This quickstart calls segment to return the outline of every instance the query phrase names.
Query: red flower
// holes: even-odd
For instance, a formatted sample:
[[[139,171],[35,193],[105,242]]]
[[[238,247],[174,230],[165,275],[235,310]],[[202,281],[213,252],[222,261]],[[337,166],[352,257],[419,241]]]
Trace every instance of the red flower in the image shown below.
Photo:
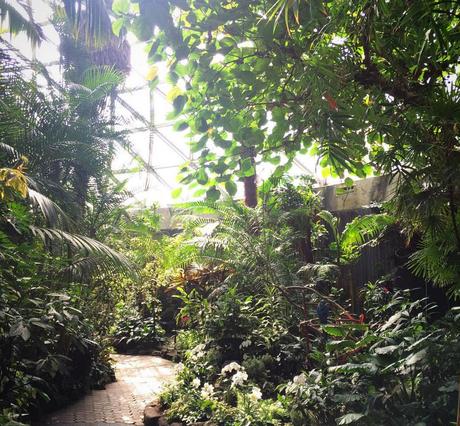
[[[325,92],[324,97],[328,103],[330,109],[336,111],[338,111],[338,106],[337,102],[330,94],[326,93]]]

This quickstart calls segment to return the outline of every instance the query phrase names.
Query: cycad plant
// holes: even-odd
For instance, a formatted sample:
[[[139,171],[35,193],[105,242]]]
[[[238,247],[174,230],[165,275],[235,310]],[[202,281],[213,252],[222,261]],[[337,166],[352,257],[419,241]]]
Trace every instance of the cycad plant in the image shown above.
[[[295,274],[301,265],[300,258],[296,252],[293,244],[296,238],[295,233],[262,206],[251,208],[231,200],[220,202],[200,202],[188,203],[183,211],[207,216],[199,216],[183,214],[182,219],[188,221],[188,226],[195,227],[195,237],[189,242],[199,247],[201,252],[197,260],[205,261],[212,264],[223,264],[230,273],[229,281],[238,282],[252,292],[259,292],[266,286],[282,286],[292,284],[296,279]]]

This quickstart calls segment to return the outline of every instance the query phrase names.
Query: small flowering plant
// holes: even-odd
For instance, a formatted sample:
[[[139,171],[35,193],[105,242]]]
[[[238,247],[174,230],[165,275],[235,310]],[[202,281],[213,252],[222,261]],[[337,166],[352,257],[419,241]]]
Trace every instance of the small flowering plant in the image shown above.
[[[187,351],[186,356],[188,360],[195,361],[199,360],[205,357],[206,355],[206,345],[204,344],[198,344],[198,345],[191,349],[192,350]]]
[[[215,396],[215,392],[214,385],[203,381],[199,377],[194,376],[194,372],[187,367],[182,365],[176,375],[176,381],[172,384],[166,387],[160,396],[161,401],[163,406],[167,407],[166,414],[169,420],[173,421],[177,420],[191,423],[210,419],[217,408],[218,402]]]
[[[183,371],[184,369],[193,372],[193,376],[189,380],[185,380],[185,384],[191,384],[193,379],[196,377],[203,383],[207,382],[217,372],[212,357],[212,351],[209,351],[205,343],[200,343],[185,352],[183,360],[179,368]],[[179,370],[178,375],[180,378],[181,374]]]
[[[317,413],[324,409],[326,404],[329,399],[328,388],[323,383],[323,377],[322,373],[316,370],[310,370],[307,375],[305,372],[295,376],[287,384],[277,387],[280,391],[284,390],[285,396],[284,400],[286,405],[290,407],[291,413],[294,417],[293,425],[302,425],[311,423],[312,419],[316,419]]]
[[[202,398],[204,399],[211,400],[214,398],[215,391],[214,389],[214,385],[207,383],[205,383],[202,388],[200,393]]]
[[[224,375],[227,373],[231,373],[235,371],[236,372],[240,371],[243,367],[241,366],[236,362],[231,362],[223,367],[221,370],[221,374]]]
[[[283,406],[282,400],[264,399],[262,390],[251,382],[244,367],[236,362],[230,362],[222,367],[214,384],[205,380],[191,364],[191,359],[196,359],[199,364],[203,358],[202,353],[206,351],[204,346],[200,345],[190,351],[184,364],[178,364],[176,368],[176,382],[164,391],[161,397],[164,405],[168,407],[167,415],[171,421],[178,420],[189,423],[206,420],[212,420],[219,424],[240,425],[283,425],[287,417],[287,412]]]
[[[240,388],[246,383],[248,379],[248,375],[244,368],[236,362],[231,362],[223,367],[221,370],[221,376],[223,384],[230,384],[230,389],[236,388]]]
[[[238,396],[237,403],[237,417],[239,422],[234,424],[253,425],[282,425],[286,424],[287,416],[287,412],[284,407],[281,398],[275,401],[271,399],[264,399],[260,388],[254,386],[245,391],[237,391]]]
[[[293,377],[292,381],[290,381],[286,384],[285,388],[285,392],[288,394],[294,394],[300,391],[302,391],[304,385],[306,385],[307,381],[307,376],[303,373]]]

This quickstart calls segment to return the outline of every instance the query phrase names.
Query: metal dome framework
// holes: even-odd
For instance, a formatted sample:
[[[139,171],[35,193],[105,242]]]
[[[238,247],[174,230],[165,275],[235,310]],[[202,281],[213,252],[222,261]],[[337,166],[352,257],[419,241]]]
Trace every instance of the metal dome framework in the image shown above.
[[[179,169],[186,161],[193,167],[193,155],[187,144],[187,137],[184,132],[180,133],[173,130],[173,121],[167,119],[167,113],[173,110],[172,104],[167,98],[168,84],[160,83],[156,88],[151,88],[146,78],[147,70],[147,56],[143,51],[143,44],[131,41],[131,71],[122,87],[117,91],[112,110],[119,123],[118,127],[126,131],[129,142],[129,146],[119,146],[119,151],[113,163],[114,174],[120,181],[127,180],[127,190],[133,194],[133,198],[147,203],[156,202],[163,206],[172,202],[170,191],[179,185],[176,179]],[[21,34],[10,41],[0,37],[1,44],[13,54],[26,71],[40,82],[40,70],[46,69],[49,76],[45,82],[61,88],[62,76],[61,63],[59,53],[59,37],[48,16],[43,16],[47,9],[51,14],[51,9],[47,0],[34,0],[34,10],[30,19],[34,19],[34,12],[40,11],[42,16],[35,19],[43,28],[46,38],[39,47],[33,47]],[[295,159],[291,173],[317,175],[312,170],[311,164],[307,164],[299,158]],[[143,54],[144,62],[139,66],[139,58]],[[194,198],[189,195],[186,199]],[[42,56],[45,60],[41,61]]]

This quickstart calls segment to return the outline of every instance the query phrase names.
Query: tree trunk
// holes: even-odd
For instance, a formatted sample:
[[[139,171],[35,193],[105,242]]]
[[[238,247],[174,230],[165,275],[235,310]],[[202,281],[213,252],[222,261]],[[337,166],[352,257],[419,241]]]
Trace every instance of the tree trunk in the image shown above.
[[[247,207],[249,207],[253,208],[257,206],[257,191],[256,174],[252,175],[254,176],[245,177],[244,180],[244,189],[245,203]]]
[[[305,237],[299,239],[297,245],[298,243],[298,248],[301,255],[303,261],[307,263],[314,263],[313,253],[313,249],[311,240],[312,236],[312,232],[311,225],[309,217],[306,226],[305,233]]]
[[[75,168],[74,187],[76,198],[77,207],[76,218],[79,221],[83,219],[84,215],[88,192],[89,179],[87,171],[81,166],[77,165]]]
[[[257,176],[255,166],[254,155],[253,151],[243,156],[245,158],[250,158],[254,170],[254,174],[251,176],[244,176],[244,190],[245,204],[247,207],[254,208],[256,207],[258,202],[257,197]]]

